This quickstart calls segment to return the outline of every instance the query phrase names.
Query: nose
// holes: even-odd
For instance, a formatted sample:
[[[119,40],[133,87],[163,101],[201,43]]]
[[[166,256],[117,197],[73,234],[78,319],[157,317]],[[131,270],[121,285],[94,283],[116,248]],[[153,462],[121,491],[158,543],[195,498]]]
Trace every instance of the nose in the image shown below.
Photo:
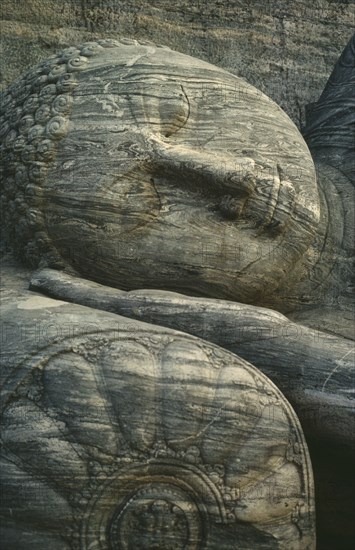
[[[150,154],[153,171],[173,181],[179,181],[179,185],[186,186],[190,191],[197,187],[206,195],[214,199],[218,198],[215,208],[225,219],[242,221],[245,228],[258,229],[258,233],[266,231],[270,237],[275,237],[282,233],[294,208],[295,193],[292,183],[285,179],[279,166],[258,166],[253,159],[246,156],[235,158],[219,156],[214,153],[176,144],[168,144],[159,138],[155,136],[150,138]]]

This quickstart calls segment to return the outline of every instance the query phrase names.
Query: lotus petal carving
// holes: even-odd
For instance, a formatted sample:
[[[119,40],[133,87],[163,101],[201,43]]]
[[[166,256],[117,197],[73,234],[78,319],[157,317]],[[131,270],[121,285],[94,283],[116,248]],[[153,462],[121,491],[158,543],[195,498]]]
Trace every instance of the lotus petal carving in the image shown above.
[[[242,359],[213,345],[183,334],[129,320],[132,326],[114,332],[103,325],[101,333],[83,329],[75,337],[58,339],[17,365],[3,385],[3,451],[2,456],[4,535],[18,549],[66,548],[91,550],[132,549],[278,548],[313,548],[308,532],[313,520],[313,499],[311,470],[305,443],[295,414],[283,396],[267,378]],[[66,310],[91,310],[67,304],[60,307],[61,321],[66,322]],[[110,314],[96,312],[105,322]]]

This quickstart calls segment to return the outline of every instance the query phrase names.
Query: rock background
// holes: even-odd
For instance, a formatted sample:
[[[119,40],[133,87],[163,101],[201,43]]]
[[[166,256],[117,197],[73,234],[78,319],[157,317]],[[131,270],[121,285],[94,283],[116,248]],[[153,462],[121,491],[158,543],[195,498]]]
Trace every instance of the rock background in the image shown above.
[[[352,0],[292,0],[174,0],[34,0],[2,0],[1,13],[1,86],[5,87],[28,67],[69,45],[102,37],[129,36],[165,44],[176,50],[204,59],[243,77],[273,98],[291,117],[299,127],[305,123],[305,106],[317,100],[338,57],[351,36],[355,18],[355,6]]]

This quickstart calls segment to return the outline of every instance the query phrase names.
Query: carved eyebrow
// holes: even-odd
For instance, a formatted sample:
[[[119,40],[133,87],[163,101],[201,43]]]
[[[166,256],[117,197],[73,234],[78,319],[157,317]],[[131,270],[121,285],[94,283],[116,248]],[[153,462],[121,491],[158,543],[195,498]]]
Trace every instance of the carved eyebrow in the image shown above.
[[[191,182],[202,183],[224,193],[233,193],[233,195],[248,196],[254,192],[256,184],[256,179],[253,174],[255,167],[255,162],[249,158],[242,158],[231,161],[216,162],[218,159],[211,159],[206,152],[202,152],[177,145],[169,145],[157,139],[152,139],[150,144],[153,144],[152,159],[152,166],[167,174],[172,176],[183,175]]]

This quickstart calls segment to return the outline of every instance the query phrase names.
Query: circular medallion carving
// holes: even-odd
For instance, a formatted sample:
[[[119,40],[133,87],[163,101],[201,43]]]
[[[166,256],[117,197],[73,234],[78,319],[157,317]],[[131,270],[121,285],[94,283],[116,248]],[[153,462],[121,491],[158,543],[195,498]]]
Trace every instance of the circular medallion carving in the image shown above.
[[[112,550],[120,549],[127,550],[134,550],[139,548],[153,550],[180,550],[198,548],[197,542],[199,538],[200,522],[196,505],[185,492],[169,484],[152,483],[134,492],[119,508],[113,517],[109,531],[109,538]]]

